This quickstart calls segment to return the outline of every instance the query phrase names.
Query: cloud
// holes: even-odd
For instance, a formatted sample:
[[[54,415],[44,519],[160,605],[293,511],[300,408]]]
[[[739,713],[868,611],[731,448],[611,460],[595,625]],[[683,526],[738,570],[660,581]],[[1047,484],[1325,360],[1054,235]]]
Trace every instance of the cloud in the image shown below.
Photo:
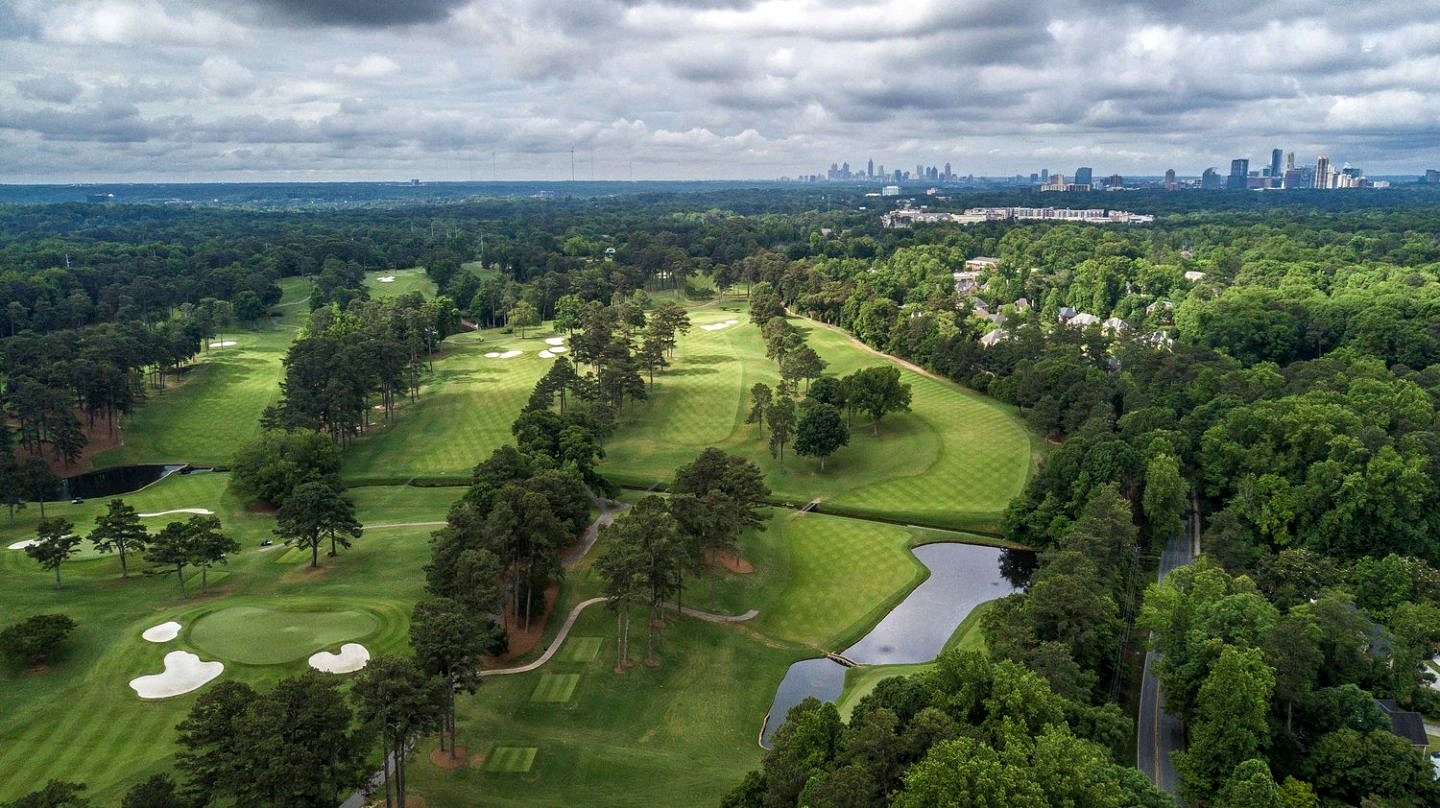
[[[276,13],[289,19],[325,25],[367,27],[401,26],[441,22],[448,18],[454,9],[463,4],[463,0],[251,0],[259,8]]]
[[[16,88],[23,97],[34,100],[65,104],[74,100],[82,91],[82,87],[68,76],[54,74],[47,74],[41,76],[16,82]]]
[[[339,63],[333,69],[334,73],[343,77],[360,78],[364,79],[384,77],[398,72],[400,68],[398,64],[386,56],[377,54],[370,54],[353,63]]]
[[[224,97],[240,97],[248,95],[255,89],[256,81],[253,72],[228,56],[212,56],[206,58],[200,68],[200,79],[203,87],[216,95]]]

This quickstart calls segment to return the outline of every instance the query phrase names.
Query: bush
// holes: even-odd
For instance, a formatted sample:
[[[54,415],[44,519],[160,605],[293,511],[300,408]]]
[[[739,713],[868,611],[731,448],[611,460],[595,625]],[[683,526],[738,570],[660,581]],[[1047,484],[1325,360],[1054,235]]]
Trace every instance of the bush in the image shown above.
[[[231,464],[231,487],[242,496],[279,506],[294,488],[304,482],[339,474],[341,462],[339,450],[329,438],[312,430],[301,429],[292,431],[270,430],[238,450]]]
[[[65,614],[39,614],[13,624],[0,632],[0,653],[23,664],[39,665],[48,663],[58,650],[60,646],[76,626],[75,622]]]

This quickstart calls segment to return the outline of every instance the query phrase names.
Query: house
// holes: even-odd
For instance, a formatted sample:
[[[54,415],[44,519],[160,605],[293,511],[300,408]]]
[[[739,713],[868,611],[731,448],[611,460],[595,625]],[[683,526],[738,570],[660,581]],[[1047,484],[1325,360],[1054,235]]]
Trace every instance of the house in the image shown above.
[[[1429,742],[1421,715],[1417,712],[1400,710],[1396,701],[1392,699],[1377,699],[1373,702],[1386,716],[1389,720],[1392,733],[1399,737],[1408,741],[1419,750],[1427,748]]]
[[[1143,341],[1155,348],[1169,350],[1173,345],[1174,339],[1165,331],[1159,329],[1144,336]]]
[[[1028,311],[1031,307],[1031,305],[1027,298],[1022,297],[1014,301],[1014,306],[1017,312],[1023,312]]]
[[[1009,319],[1002,313],[996,312],[989,316],[990,321],[998,325],[1003,325]]]
[[[1157,300],[1146,306],[1145,311],[1146,316],[1152,316],[1159,312],[1166,312],[1173,311],[1174,307],[1173,303],[1168,300]]]
[[[1192,271],[1186,271],[1183,276],[1186,281],[1193,282],[1197,282],[1204,279],[1206,276],[1205,272],[1190,270]]]
[[[1103,321],[1102,327],[1108,334],[1117,335],[1130,327],[1123,320],[1117,317],[1112,317]]]
[[[977,271],[968,271],[962,272],[958,271],[951,274],[954,281],[954,286],[956,294],[972,294],[979,288],[979,277],[980,273]]]
[[[1061,323],[1065,322],[1076,316],[1078,313],[1074,308],[1066,306],[1060,308],[1058,314],[1058,318]]]
[[[1092,314],[1082,312],[1076,314],[1068,320],[1066,324],[1071,326],[1083,328],[1100,323],[1100,318]]]
[[[998,267],[999,259],[992,257],[979,256],[965,261],[965,269],[978,272],[996,269]]]
[[[1009,332],[1003,329],[996,329],[984,335],[979,339],[979,343],[983,346],[988,348],[1010,338]]]

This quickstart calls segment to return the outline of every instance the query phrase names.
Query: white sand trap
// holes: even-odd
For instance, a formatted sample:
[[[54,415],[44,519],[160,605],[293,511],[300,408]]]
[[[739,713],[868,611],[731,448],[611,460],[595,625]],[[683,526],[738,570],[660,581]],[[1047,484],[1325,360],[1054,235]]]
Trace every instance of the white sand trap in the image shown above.
[[[729,327],[735,323],[728,321],[726,322],[715,323],[701,326],[702,331],[717,331]]]
[[[308,664],[316,670],[335,674],[348,673],[360,670],[366,666],[370,658],[370,654],[364,646],[357,643],[346,643],[341,646],[339,653],[334,653],[326,651],[317,652],[309,657]]]
[[[555,354],[548,350],[541,350],[538,354],[539,358],[545,359],[554,358]]]
[[[210,343],[210,348],[221,348],[232,347],[237,344],[235,340],[224,340]]]
[[[497,358],[508,360],[522,355],[525,352],[518,350],[511,350],[499,354]]]
[[[565,344],[565,339],[560,337],[553,337],[552,338],[548,338],[544,341],[549,345],[554,346],[561,346]]]
[[[24,539],[10,544],[7,549],[16,550],[23,550],[28,547],[37,545],[40,543],[38,539]]]
[[[137,517],[144,518],[152,518],[176,514],[213,515],[214,511],[202,508],[183,508],[151,513],[140,513]]]
[[[485,358],[495,359],[496,358],[500,358],[501,354],[500,352],[488,352],[484,354]]]
[[[377,279],[381,283],[392,283],[396,280],[395,276],[382,276]]]
[[[224,664],[218,661],[204,662],[195,654],[184,651],[172,651],[164,656],[164,673],[136,677],[128,683],[141,699],[164,699],[184,694],[195,690],[217,677],[224,671]]]
[[[565,353],[568,349],[562,346],[553,346],[549,349],[552,354],[556,355],[560,354]]]
[[[169,642],[177,637],[181,628],[181,624],[174,621],[170,621],[158,625],[146,630],[141,634],[142,638],[150,642],[157,643]]]

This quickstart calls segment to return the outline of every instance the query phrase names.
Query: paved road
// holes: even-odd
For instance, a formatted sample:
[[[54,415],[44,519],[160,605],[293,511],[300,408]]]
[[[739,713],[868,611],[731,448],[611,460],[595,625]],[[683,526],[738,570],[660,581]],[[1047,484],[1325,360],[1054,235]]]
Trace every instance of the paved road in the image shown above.
[[[1171,760],[1171,753],[1182,749],[1184,744],[1183,728],[1177,718],[1165,711],[1159,683],[1152,671],[1159,655],[1153,651],[1146,654],[1137,722],[1137,766],[1156,786],[1170,794],[1175,794],[1178,782]],[[1157,578],[1161,582],[1171,570],[1189,563],[1192,559],[1192,541],[1187,531],[1182,530],[1168,542],[1162,553]]]

